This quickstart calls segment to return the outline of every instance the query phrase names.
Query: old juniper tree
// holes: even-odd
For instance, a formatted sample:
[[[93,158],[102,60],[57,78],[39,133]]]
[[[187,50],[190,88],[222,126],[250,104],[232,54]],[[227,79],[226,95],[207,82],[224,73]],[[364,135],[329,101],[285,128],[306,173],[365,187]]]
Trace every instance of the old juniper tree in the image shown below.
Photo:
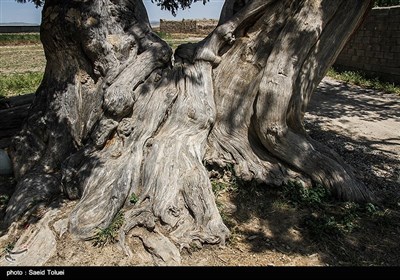
[[[125,223],[121,231],[121,240],[137,236],[150,251],[167,251],[179,262],[179,250],[193,243],[223,244],[229,235],[216,206],[206,166],[222,167],[232,164],[236,176],[246,181],[254,180],[267,185],[282,185],[285,181],[306,178],[327,188],[339,199],[358,201],[368,199],[368,191],[355,177],[350,168],[333,152],[307,135],[303,126],[303,117],[312,94],[349,37],[365,16],[374,1],[356,0],[226,0],[216,29],[201,42],[182,45],[173,53],[169,45],[153,32],[142,0],[45,0],[40,34],[47,60],[44,77],[22,130],[14,139],[11,149],[14,172],[19,184],[7,207],[6,223],[10,224],[39,204],[61,196],[78,202],[70,214],[69,229],[72,234],[83,239],[91,238],[99,228],[106,228],[120,210],[125,214]],[[190,6],[193,0],[156,0],[161,6],[174,12],[177,8]],[[135,205],[129,201],[132,196],[139,198]]]

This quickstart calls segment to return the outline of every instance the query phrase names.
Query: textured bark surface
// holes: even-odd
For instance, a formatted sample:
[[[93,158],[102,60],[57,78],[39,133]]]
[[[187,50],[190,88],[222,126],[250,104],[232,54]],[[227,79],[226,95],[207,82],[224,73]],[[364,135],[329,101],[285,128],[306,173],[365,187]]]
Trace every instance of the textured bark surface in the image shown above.
[[[370,8],[370,1],[337,1],[319,0],[279,1],[275,0],[225,1],[218,27],[200,43],[181,45],[173,55],[171,48],[151,30],[142,0],[62,1],[48,0],[44,7],[41,34],[47,60],[46,72],[23,130],[15,139],[11,150],[15,174],[19,181],[16,191],[9,203],[5,220],[7,224],[60,196],[79,200],[69,219],[69,231],[83,239],[90,239],[101,229],[106,228],[122,208],[126,220],[120,235],[121,244],[127,253],[131,253],[125,237],[139,238],[156,263],[180,263],[179,251],[193,244],[223,244],[230,234],[218,213],[206,166],[234,166],[235,176],[244,180],[279,186],[290,180],[311,180],[327,187],[341,200],[369,200],[367,188],[356,181],[351,169],[334,153],[308,137],[302,123],[305,110],[313,92],[351,34]],[[139,198],[132,204],[131,197]]]
[[[18,96],[0,100],[0,149],[7,148],[11,143],[12,137],[20,131],[24,120],[28,115],[29,108],[33,100],[34,96],[33,94],[28,94],[26,95]]]

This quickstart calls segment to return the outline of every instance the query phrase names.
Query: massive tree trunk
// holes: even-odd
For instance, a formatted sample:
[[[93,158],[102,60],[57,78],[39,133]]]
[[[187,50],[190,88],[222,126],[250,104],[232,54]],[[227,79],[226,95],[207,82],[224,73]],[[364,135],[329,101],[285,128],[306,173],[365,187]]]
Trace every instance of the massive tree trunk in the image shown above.
[[[40,205],[62,195],[79,201],[70,215],[69,231],[82,239],[90,239],[100,229],[107,227],[119,211],[124,211],[125,223],[120,234],[122,245],[128,233],[141,239],[144,245],[156,258],[179,263],[179,250],[195,243],[223,244],[230,233],[217,211],[206,166],[234,166],[235,175],[246,181],[254,180],[269,185],[281,185],[292,179],[310,178],[314,183],[322,184],[340,199],[357,201],[369,199],[368,191],[355,177],[350,168],[333,152],[308,137],[303,126],[303,116],[312,94],[348,38],[371,6],[371,1],[323,0],[226,0],[218,27],[200,43],[181,45],[174,54],[169,46],[152,31],[142,0],[81,0],[65,1],[47,0],[44,7],[41,34],[47,60],[45,75],[23,129],[15,139],[11,150],[15,174],[19,182],[7,208],[6,223],[10,224]],[[130,202],[132,196],[139,198],[135,204]]]

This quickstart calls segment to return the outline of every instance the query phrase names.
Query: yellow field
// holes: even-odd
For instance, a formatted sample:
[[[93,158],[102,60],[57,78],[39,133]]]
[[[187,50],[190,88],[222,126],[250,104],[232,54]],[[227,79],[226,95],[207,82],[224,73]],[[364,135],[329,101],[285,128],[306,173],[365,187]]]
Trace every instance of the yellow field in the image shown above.
[[[42,44],[33,41],[25,44],[21,41],[20,34],[14,35],[14,37],[4,36],[8,38],[3,38],[4,44],[0,44],[0,97],[7,97],[35,92],[40,83],[45,69],[46,61]],[[162,38],[166,40],[174,50],[179,45],[184,43],[200,41],[203,37],[192,34],[163,34]]]
[[[18,45],[0,46],[0,75],[5,74],[23,73],[32,72],[44,72],[45,64],[46,62],[42,45],[40,44],[36,44],[32,45]]]

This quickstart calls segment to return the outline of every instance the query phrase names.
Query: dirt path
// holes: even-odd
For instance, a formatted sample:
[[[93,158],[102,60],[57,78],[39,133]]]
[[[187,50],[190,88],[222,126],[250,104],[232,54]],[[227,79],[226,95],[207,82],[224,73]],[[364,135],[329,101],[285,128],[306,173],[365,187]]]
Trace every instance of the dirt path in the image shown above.
[[[325,78],[311,102],[309,111],[306,116],[306,125],[309,129],[311,137],[324,143],[335,150],[350,164],[357,170],[359,175],[365,183],[371,187],[373,191],[378,192],[384,189],[398,197],[400,181],[400,96],[369,90],[339,82],[333,79]]]
[[[209,246],[199,249],[194,248],[182,254],[182,264],[192,266],[196,265],[231,266],[249,265],[264,266],[278,266],[375,265],[400,265],[400,249],[398,239],[400,232],[400,97],[363,89],[326,78],[321,84],[311,102],[309,111],[306,115],[305,125],[311,136],[332,148],[347,162],[353,166],[358,177],[367,184],[378,197],[377,208],[363,210],[358,205],[333,202],[321,208],[306,207],[295,201],[288,201],[280,190],[263,187],[248,187],[241,189],[224,189],[216,195],[225,221],[232,233],[232,237],[224,248]],[[82,265],[151,265],[151,261],[141,249],[136,245],[140,257],[133,260],[126,257],[115,243],[101,248],[94,247],[91,242],[74,241],[67,233],[60,234],[60,230],[54,230],[57,241],[55,253],[44,265]],[[65,221],[75,202],[69,202],[62,208],[64,212],[58,221]],[[3,178],[0,184],[0,193],[9,190],[10,181]],[[49,228],[55,229],[55,224],[50,223]]]
[[[372,148],[400,156],[400,96],[379,92],[372,90],[368,90],[342,83],[333,79],[325,78],[311,102],[309,112],[307,116],[308,121],[321,126],[325,130],[331,130],[356,140],[365,142]]]

